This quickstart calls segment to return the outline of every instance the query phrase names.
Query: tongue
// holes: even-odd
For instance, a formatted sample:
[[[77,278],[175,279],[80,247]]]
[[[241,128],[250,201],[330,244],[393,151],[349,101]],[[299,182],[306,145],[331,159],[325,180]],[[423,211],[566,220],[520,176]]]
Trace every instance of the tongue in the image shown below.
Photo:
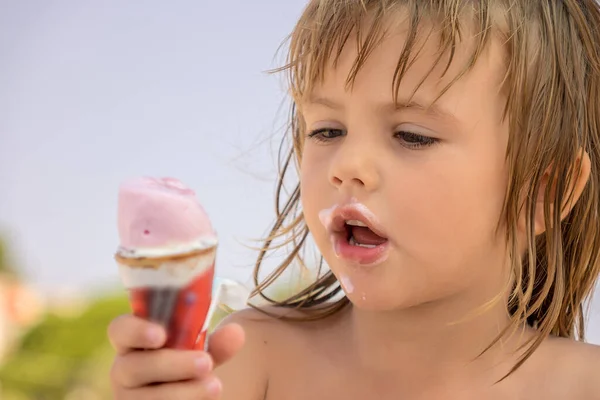
[[[370,229],[366,227],[361,227],[353,226],[351,230],[352,235],[357,243],[368,245],[380,245],[386,242],[388,239],[383,238],[376,234]]]

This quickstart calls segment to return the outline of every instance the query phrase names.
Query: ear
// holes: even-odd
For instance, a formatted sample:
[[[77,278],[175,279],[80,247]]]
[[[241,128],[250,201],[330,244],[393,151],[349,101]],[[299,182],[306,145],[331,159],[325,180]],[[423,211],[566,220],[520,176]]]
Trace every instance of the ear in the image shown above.
[[[561,221],[566,218],[580,198],[590,177],[591,169],[591,162],[588,153],[582,149],[579,155],[575,161],[572,170],[571,185],[568,190],[565,203],[561,206],[560,217]],[[535,231],[536,236],[545,232],[547,228],[544,216],[544,203],[547,186],[552,185],[550,192],[552,196],[555,190],[556,182],[550,182],[550,169],[548,169],[543,176],[538,194],[536,208],[536,212],[534,217]],[[550,209],[551,213],[554,213],[554,206],[551,204]]]

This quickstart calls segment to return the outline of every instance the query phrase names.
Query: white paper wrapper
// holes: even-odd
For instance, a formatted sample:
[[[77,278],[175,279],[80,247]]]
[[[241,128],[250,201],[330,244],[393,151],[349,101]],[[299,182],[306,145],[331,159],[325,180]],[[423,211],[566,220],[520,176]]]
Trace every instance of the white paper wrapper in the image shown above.
[[[217,325],[221,320],[214,320],[218,310],[223,312],[219,315],[226,315],[246,308],[251,292],[247,287],[236,281],[229,279],[216,277],[213,284],[213,296],[212,301],[206,321],[202,331],[206,331],[209,327],[209,325]]]

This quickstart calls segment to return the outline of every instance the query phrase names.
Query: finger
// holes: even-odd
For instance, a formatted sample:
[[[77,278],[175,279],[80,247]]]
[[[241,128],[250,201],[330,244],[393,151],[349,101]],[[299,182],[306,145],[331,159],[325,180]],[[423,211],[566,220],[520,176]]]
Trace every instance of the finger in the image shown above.
[[[182,400],[209,400],[218,399],[222,391],[222,386],[220,381],[215,377],[211,377],[204,381],[190,381],[165,384],[134,389],[122,389],[117,392],[117,399],[146,400],[169,400],[173,399]]]
[[[114,363],[111,373],[113,381],[125,388],[136,388],[151,384],[172,382],[203,378],[209,375],[213,367],[213,361],[209,354],[205,352],[162,349],[161,350],[143,351],[133,352],[117,358]]]
[[[156,349],[162,347],[166,341],[166,331],[160,326],[138,317],[131,315],[123,315],[114,319],[109,325],[107,331],[109,339],[111,344],[118,354],[122,355],[137,349]]]
[[[208,350],[217,366],[225,362],[235,355],[243,346],[245,341],[245,334],[243,328],[239,325],[235,323],[230,323],[217,330],[210,336]]]

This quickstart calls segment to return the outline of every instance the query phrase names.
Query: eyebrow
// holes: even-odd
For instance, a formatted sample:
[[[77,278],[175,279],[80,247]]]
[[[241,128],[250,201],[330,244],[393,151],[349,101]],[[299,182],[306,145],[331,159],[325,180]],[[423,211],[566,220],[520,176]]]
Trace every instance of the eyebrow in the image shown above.
[[[414,99],[407,102],[399,101],[397,105],[392,102],[379,104],[376,108],[383,111],[392,112],[405,109],[411,109],[419,111],[436,118],[441,119],[448,119],[453,121],[457,121],[456,116],[438,103],[434,103],[428,106],[417,100]],[[307,104],[318,104],[333,110],[340,110],[344,108],[342,104],[338,103],[331,99],[320,96],[312,96],[307,99]]]

